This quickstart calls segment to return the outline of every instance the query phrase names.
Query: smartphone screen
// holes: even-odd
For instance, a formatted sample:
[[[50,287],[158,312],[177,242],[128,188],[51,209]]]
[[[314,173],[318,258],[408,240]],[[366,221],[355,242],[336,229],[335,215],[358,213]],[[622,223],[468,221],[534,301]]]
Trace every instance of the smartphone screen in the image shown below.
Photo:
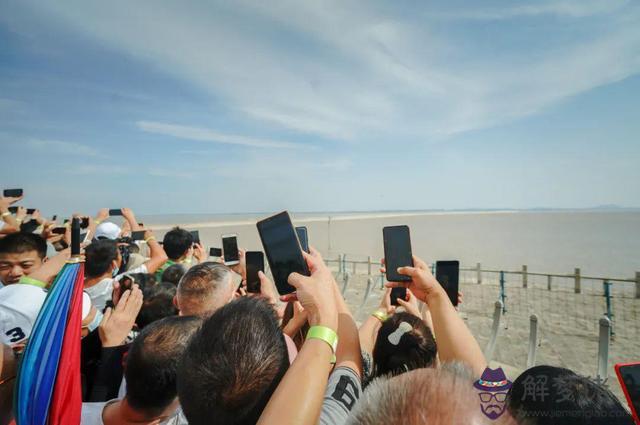
[[[131,233],[131,239],[134,241],[144,240],[145,231],[135,231]]]
[[[234,233],[229,235],[222,235],[222,248],[224,257],[224,261],[225,265],[233,265],[238,264],[239,260],[238,248],[237,241],[237,237]]]
[[[29,220],[28,222],[22,223],[20,227],[20,231],[26,233],[32,233],[38,229],[39,225],[35,220]]]
[[[10,213],[15,214],[17,213],[19,207],[17,206],[10,206],[8,209]]]
[[[5,189],[3,192],[3,196],[6,197],[19,197],[23,195],[23,189]]]
[[[305,275],[309,275],[308,267],[302,253],[295,231],[288,213],[285,211],[258,222],[257,227],[278,292],[282,295],[294,292],[295,288],[288,283],[288,277],[293,271]]]
[[[54,221],[54,223],[57,219],[57,215],[53,215],[53,216],[51,220],[52,221]]]
[[[200,243],[199,231],[197,230],[193,231],[190,231],[194,243]]]
[[[260,280],[258,274],[259,270],[260,271],[264,272],[264,254],[259,251],[247,251],[246,254],[246,279],[247,291],[253,293],[260,293]]]
[[[632,411],[632,414],[637,424],[640,419],[640,363],[634,363],[630,364],[618,364],[614,366],[621,386],[625,394],[628,404]]]
[[[89,217],[83,217],[81,221],[80,226],[83,229],[88,228],[89,226]]]
[[[216,248],[212,247],[209,251],[209,255],[213,257],[222,257],[222,249],[220,248]]]
[[[36,210],[35,208],[28,208],[26,211],[28,215],[32,215]]]
[[[409,266],[413,266],[412,254],[409,229],[405,224],[400,226],[391,226],[383,228],[383,235],[386,273],[387,280],[391,282],[405,282],[411,280],[409,276],[399,274],[396,270],[400,267]]]
[[[295,228],[301,247],[305,252],[310,253],[309,249],[308,236],[307,228],[304,226],[298,226],[300,227],[295,227]]]
[[[459,276],[459,261],[438,261],[436,264],[436,279],[445,290],[454,306],[458,306]]]
[[[121,209],[110,209],[109,212],[109,216],[122,216],[122,212]]]

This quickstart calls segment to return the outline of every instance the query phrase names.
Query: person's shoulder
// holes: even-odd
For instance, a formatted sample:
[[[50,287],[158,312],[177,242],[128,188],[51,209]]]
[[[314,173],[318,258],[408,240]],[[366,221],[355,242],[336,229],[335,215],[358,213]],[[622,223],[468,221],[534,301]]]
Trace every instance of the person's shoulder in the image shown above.
[[[86,402],[82,403],[81,418],[81,425],[103,425],[102,417],[102,413],[105,406],[108,402]]]

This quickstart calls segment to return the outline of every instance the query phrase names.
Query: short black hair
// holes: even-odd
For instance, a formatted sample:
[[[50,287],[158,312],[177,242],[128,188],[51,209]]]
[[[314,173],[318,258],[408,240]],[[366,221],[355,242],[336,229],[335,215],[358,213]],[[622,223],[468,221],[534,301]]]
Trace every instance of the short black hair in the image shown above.
[[[103,240],[96,240],[86,247],[85,252],[85,273],[87,277],[99,277],[108,271],[112,261],[116,260],[118,256],[118,247],[116,241],[105,239]]]
[[[177,398],[176,381],[178,365],[190,338],[196,332],[202,321],[195,317],[173,316],[157,321],[147,326],[134,341],[127,355],[124,375],[126,382],[126,398],[130,406],[136,410],[143,412],[148,416],[156,416],[169,406]]]
[[[374,376],[397,375],[415,369],[429,367],[435,364],[437,349],[436,343],[430,328],[425,324],[423,320],[407,312],[401,312],[392,315],[383,323],[378,332],[373,351]],[[397,331],[402,321],[407,323],[413,328],[402,335],[396,346],[389,341],[389,336]]]
[[[178,394],[183,412],[191,425],[210,424],[213,417],[216,422],[228,424],[255,424],[289,366],[287,346],[275,311],[265,299],[243,297],[223,306],[204,322],[201,328],[193,337],[181,361],[178,377]]]
[[[139,329],[143,329],[150,324],[164,318],[177,315],[178,311],[173,302],[173,296],[166,293],[159,293],[152,296],[144,298],[142,306],[136,318],[136,323]]]
[[[192,234],[188,231],[177,227],[175,227],[164,235],[163,242],[163,247],[169,259],[173,260],[177,260],[186,253],[188,249],[192,246],[194,242]]]
[[[187,270],[185,266],[181,264],[173,264],[164,270],[162,274],[161,281],[164,282],[168,282],[173,284],[177,286],[180,280]]]
[[[568,369],[553,366],[541,365],[526,370],[514,381],[507,397],[506,404],[509,411],[519,424],[528,425],[552,425],[560,422],[564,425],[585,425],[589,424],[598,425],[624,425],[633,423],[630,415],[613,394],[608,389],[586,377],[581,376]]]
[[[171,283],[165,282],[160,283],[150,287],[145,288],[143,294],[145,298],[150,297],[160,294],[167,294],[173,298],[176,294],[177,290],[176,286]]]
[[[46,258],[47,248],[46,240],[39,235],[31,233],[18,232],[9,234],[0,240],[0,254],[19,254],[31,251],[37,251],[38,257],[42,259]]]
[[[134,282],[139,285],[139,288],[143,291],[143,295],[146,297],[148,292],[158,285],[154,274],[146,273],[125,273],[129,276],[134,279]]]

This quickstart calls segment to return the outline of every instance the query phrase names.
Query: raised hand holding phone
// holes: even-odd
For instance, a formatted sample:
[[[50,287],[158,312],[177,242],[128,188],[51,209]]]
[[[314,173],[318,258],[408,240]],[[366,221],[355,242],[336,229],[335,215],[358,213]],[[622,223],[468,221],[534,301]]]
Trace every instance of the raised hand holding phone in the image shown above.
[[[405,276],[409,278],[409,282],[389,282],[385,283],[386,287],[391,288],[404,287],[409,289],[420,301],[427,302],[429,295],[438,292],[446,293],[442,287],[437,281],[433,275],[429,266],[424,261],[417,257],[413,256],[414,267],[401,267],[397,269],[397,273]],[[381,268],[381,272],[386,273],[386,265]]]

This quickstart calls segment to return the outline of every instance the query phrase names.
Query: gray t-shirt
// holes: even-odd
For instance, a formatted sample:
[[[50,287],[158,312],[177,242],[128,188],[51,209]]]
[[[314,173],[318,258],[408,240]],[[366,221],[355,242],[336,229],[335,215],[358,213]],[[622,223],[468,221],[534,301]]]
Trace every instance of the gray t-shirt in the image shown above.
[[[361,381],[356,372],[349,368],[345,367],[337,367],[332,373],[329,378],[325,394],[321,413],[319,423],[323,425],[340,425],[345,424],[350,413],[356,404],[362,392],[362,388]]]
[[[104,425],[102,418],[102,412],[107,405],[117,402],[119,400],[116,399],[105,402],[82,403],[81,420],[81,425]],[[182,413],[181,408],[178,408],[174,414],[166,420],[159,425],[188,425],[188,422]]]

